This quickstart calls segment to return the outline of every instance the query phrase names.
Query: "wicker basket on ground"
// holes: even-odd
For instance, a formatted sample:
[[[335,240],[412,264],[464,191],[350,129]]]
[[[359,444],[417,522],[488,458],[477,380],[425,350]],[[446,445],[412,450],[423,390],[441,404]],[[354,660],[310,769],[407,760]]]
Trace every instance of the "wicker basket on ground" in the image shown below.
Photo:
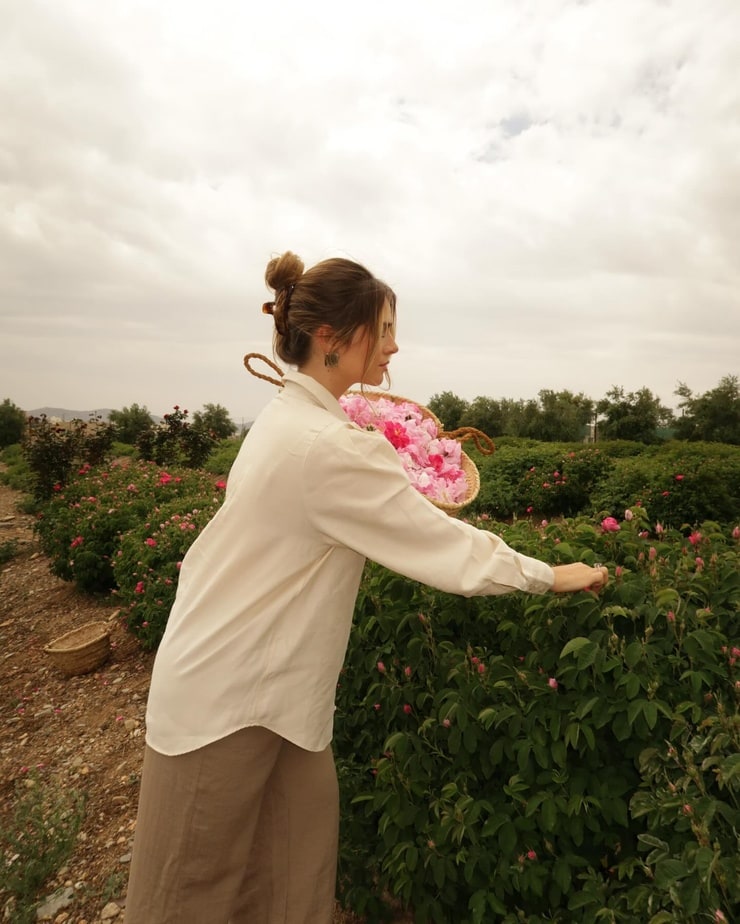
[[[106,623],[92,622],[68,632],[50,643],[44,650],[50,657],[55,666],[67,676],[83,674],[94,670],[105,662],[111,654],[110,629]]]

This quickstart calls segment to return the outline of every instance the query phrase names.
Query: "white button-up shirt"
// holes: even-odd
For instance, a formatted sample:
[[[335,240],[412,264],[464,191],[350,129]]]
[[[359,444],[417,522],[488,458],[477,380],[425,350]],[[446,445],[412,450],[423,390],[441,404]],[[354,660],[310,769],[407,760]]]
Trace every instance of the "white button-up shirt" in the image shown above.
[[[182,562],[175,602],[155,660],[147,712],[147,743],[167,756],[191,751],[247,726],[263,726],[309,751],[323,750],[331,741],[336,684],[346,651],[354,606],[366,558],[438,589],[467,596],[505,593],[517,589],[541,594],[552,586],[554,575],[549,565],[514,551],[495,535],[453,518],[435,507],[412,487],[393,447],[380,432],[362,430],[349,421],[335,398],[311,377],[295,372],[285,374],[284,387],[263,411],[248,434],[230,472],[223,505],[195,541]]]

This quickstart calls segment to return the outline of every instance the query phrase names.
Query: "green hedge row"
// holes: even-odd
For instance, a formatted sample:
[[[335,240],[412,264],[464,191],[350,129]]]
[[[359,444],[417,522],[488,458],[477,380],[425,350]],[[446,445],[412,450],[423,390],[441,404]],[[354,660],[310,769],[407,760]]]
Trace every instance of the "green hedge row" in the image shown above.
[[[606,531],[584,518],[537,529],[525,521],[502,529],[509,544],[554,563],[597,558],[609,564],[614,579],[603,595],[518,596],[466,600],[432,591],[377,567],[368,567],[338,695],[335,743],[343,797],[340,884],[344,903],[375,921],[383,919],[382,894],[394,895],[413,911],[415,921],[590,924],[597,921],[660,923],[740,920],[740,686],[738,534],[709,523],[689,536],[668,529],[656,536],[640,513]]]
[[[481,474],[481,491],[469,510],[475,514],[486,514],[497,519],[528,516],[545,517],[604,513],[619,517],[625,509],[638,505],[649,509],[651,517],[667,526],[699,523],[707,519],[730,522],[740,517],[740,448],[721,444],[672,442],[653,447],[623,441],[598,443],[593,445],[540,443],[520,440],[502,440],[493,456],[483,457],[471,451]]]

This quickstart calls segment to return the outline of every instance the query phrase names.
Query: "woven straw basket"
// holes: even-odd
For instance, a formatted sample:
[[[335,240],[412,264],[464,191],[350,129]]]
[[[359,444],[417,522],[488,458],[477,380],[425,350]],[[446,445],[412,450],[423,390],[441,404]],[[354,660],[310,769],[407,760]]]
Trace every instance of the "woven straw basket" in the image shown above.
[[[433,420],[438,429],[440,438],[458,439],[461,443],[468,438],[474,440],[478,449],[485,454],[491,454],[494,450],[493,444],[485,434],[472,428],[461,428],[457,430],[448,432],[444,431],[441,422],[431,410],[415,401],[404,397],[384,392],[362,391],[353,391],[349,394],[360,394],[370,402],[383,398],[396,404],[408,403],[418,408],[424,418]],[[432,504],[450,514],[456,514],[473,501],[479,492],[480,488],[480,477],[477,467],[473,461],[466,453],[461,452],[461,467],[466,478],[467,486],[466,494],[461,501],[455,503],[440,501],[430,497],[426,497]]]
[[[110,655],[110,630],[106,623],[94,622],[82,626],[63,635],[50,643],[44,650],[49,655],[56,667],[68,676],[83,674],[92,671],[104,663]]]
[[[397,403],[409,403],[415,405],[420,411],[423,417],[433,420],[439,431],[439,437],[456,439],[461,443],[469,439],[473,441],[480,452],[486,455],[493,453],[496,447],[487,435],[476,429],[466,427],[447,432],[443,430],[442,424],[432,411],[415,401],[385,392],[365,391],[353,391],[349,394],[359,394],[371,401],[381,398]],[[474,462],[466,453],[461,452],[461,464],[467,483],[467,493],[461,502],[449,503],[426,498],[435,506],[452,515],[456,514],[475,499],[480,489],[480,478],[478,470]],[[248,371],[256,377],[281,387],[283,372],[272,360],[260,353],[247,353],[244,358],[244,364]],[[255,371],[250,362],[259,359],[274,370],[280,378],[275,378]]]

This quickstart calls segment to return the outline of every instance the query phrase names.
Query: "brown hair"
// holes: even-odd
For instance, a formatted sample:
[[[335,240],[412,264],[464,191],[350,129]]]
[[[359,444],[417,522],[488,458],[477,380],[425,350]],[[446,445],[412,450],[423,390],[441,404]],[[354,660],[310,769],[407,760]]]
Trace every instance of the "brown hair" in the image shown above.
[[[304,262],[289,250],[268,263],[265,274],[266,285],[275,291],[275,301],[264,303],[262,311],[273,316],[275,325],[273,344],[275,353],[287,363],[300,366],[309,360],[311,349],[311,337],[324,325],[334,330],[334,345],[346,346],[359,328],[366,327],[370,334],[369,359],[379,338],[379,322],[384,303],[387,298],[395,318],[396,297],[392,290],[360,264],[341,258],[326,259],[304,272]]]

